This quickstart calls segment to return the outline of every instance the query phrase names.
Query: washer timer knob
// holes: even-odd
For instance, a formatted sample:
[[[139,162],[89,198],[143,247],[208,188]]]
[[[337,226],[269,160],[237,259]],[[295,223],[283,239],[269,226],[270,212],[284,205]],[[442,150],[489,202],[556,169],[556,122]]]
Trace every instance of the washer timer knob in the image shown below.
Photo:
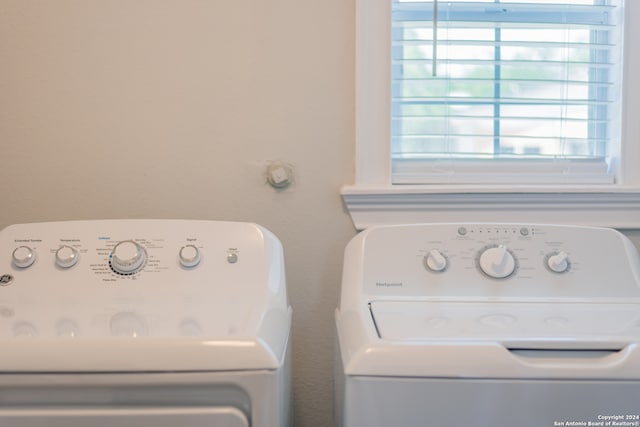
[[[144,265],[146,261],[146,252],[142,246],[132,240],[127,240],[118,243],[113,250],[110,257],[110,262],[111,266],[115,272],[126,275],[133,274],[140,270]]]
[[[445,270],[447,266],[447,260],[443,254],[439,251],[433,248],[425,257],[425,265],[428,270],[435,272],[441,272]]]
[[[515,270],[516,264],[514,258],[505,245],[498,245],[500,246],[491,247],[483,251],[480,256],[479,263],[480,270],[491,277],[499,279],[505,278],[511,275]]]

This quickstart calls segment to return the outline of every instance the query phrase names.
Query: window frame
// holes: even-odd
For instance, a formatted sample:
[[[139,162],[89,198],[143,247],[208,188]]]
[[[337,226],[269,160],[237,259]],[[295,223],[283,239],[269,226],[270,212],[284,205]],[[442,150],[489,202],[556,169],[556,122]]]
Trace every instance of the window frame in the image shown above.
[[[342,188],[341,195],[357,229],[363,229],[374,225],[417,222],[507,222],[548,223],[603,226],[627,229],[640,227],[640,121],[634,115],[634,111],[640,111],[640,80],[631,76],[640,75],[640,54],[627,40],[640,40],[640,26],[631,24],[640,21],[640,2],[624,1],[623,84],[621,143],[620,153],[614,153],[613,169],[617,171],[616,184],[595,186],[556,184],[539,185],[493,184],[464,185],[459,184],[402,185],[391,184],[390,115],[391,2],[387,0],[356,0],[356,94],[356,149],[355,182]]]

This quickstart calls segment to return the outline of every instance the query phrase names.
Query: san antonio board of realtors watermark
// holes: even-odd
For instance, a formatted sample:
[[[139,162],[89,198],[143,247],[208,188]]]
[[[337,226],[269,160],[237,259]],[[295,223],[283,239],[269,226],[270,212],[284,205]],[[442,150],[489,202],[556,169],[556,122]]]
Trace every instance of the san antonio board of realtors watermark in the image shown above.
[[[633,427],[640,427],[640,415],[637,414],[633,415],[598,415],[595,420],[570,420],[554,421],[553,426],[556,427],[586,427],[593,426],[612,427],[616,426]]]

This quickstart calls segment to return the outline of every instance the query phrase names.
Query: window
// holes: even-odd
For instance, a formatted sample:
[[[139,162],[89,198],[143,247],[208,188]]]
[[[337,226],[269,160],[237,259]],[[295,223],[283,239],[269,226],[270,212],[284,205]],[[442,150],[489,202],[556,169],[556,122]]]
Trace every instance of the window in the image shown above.
[[[356,87],[356,183],[343,189],[343,196],[358,228],[382,222],[461,220],[535,221],[577,223],[623,227],[640,227],[640,151],[636,145],[639,134],[633,112],[639,107],[640,85],[628,77],[640,74],[639,57],[625,40],[638,39],[637,25],[622,25],[640,17],[640,5],[620,0],[513,1],[491,0],[458,1],[357,0]]]
[[[510,182],[537,182],[612,183],[614,178],[607,165],[608,148],[618,142],[621,66],[621,6],[614,0],[575,0],[562,3],[545,1],[426,1],[392,0],[391,109],[391,143],[393,167],[392,182],[400,184],[442,182],[492,182],[508,175]],[[490,162],[492,173],[482,173]]]

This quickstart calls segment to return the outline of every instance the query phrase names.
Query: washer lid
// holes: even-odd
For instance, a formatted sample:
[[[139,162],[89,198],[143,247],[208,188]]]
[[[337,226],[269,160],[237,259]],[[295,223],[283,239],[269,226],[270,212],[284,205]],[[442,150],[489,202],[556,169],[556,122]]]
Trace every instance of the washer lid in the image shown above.
[[[567,303],[533,302],[473,302],[375,301],[370,303],[370,309],[379,337],[385,340],[421,343],[432,341],[447,342],[497,342],[510,349],[618,350],[631,343],[640,342],[640,304]]]
[[[640,380],[640,304],[635,304],[476,302],[373,301],[359,313],[335,311],[344,373],[349,376],[382,376],[424,378],[586,379],[629,380]]]

